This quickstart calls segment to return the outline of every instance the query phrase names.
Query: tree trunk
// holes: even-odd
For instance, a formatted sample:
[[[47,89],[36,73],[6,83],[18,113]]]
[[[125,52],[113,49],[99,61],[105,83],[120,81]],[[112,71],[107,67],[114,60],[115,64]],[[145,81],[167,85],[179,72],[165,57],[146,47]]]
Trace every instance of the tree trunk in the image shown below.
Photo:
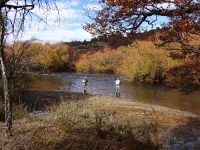
[[[8,85],[7,72],[5,62],[4,48],[5,46],[5,37],[6,31],[5,27],[6,25],[3,16],[2,10],[0,10],[0,42],[0,65],[2,77],[3,90],[4,96],[5,113],[5,136],[9,136],[12,135],[12,113],[10,100],[9,89]]]
[[[4,97],[5,113],[5,134],[6,136],[10,136],[12,133],[11,134],[12,130],[12,114],[10,100],[9,92],[8,83],[6,72],[5,63],[2,58],[2,56],[0,56],[0,64],[2,76],[2,78]]]

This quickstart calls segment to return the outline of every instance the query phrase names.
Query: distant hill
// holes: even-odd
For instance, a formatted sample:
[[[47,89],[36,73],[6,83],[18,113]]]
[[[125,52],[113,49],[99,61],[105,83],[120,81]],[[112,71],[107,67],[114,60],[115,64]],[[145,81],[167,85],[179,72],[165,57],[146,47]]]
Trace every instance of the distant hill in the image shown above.
[[[92,41],[86,41],[86,40],[82,42],[80,41],[64,42],[64,44],[70,45],[73,49],[77,50],[79,53],[83,53],[94,50],[95,51],[97,51],[106,48],[104,47],[108,47],[108,46],[105,42],[101,41],[94,41],[90,40]]]
[[[78,41],[66,42],[62,43],[65,44],[69,45],[79,52],[81,53],[85,53],[89,51],[96,51],[101,50],[105,48],[117,48],[121,46],[130,44],[131,43],[136,40],[152,40],[153,37],[155,37],[156,33],[167,29],[165,28],[161,28],[163,29],[158,28],[142,32],[134,33],[131,35],[127,35],[125,36],[120,33],[118,33],[111,35],[103,35],[96,38],[94,38],[89,41]]]

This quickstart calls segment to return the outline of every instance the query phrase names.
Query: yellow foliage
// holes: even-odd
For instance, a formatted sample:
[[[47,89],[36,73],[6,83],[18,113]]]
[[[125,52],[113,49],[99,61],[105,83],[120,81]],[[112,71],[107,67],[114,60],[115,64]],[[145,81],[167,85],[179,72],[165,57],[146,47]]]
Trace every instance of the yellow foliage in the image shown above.
[[[70,54],[71,49],[68,45],[54,44],[48,44],[48,43],[43,45],[43,44],[38,43],[33,43],[29,49],[34,53],[34,62],[41,65],[42,66],[46,69],[57,69],[65,67],[66,64],[70,63],[70,59],[71,53]]]
[[[141,81],[150,82],[157,82],[162,79],[165,75],[165,71],[172,67],[179,64],[175,61],[170,58],[168,53],[165,49],[158,48],[150,41],[137,41],[136,44],[132,45],[132,47],[127,47],[126,54],[126,59],[123,61],[120,72],[123,75],[128,77],[132,79],[136,79]]]
[[[119,66],[121,61],[121,58],[120,53],[117,53],[113,51],[110,49],[105,49],[104,51],[93,53],[95,54],[86,54],[82,56],[80,60],[76,63],[76,67],[77,71],[82,72],[95,72],[104,73],[113,72],[117,70],[117,66]]]
[[[165,75],[165,71],[171,68],[172,67],[179,65],[179,62],[172,60],[169,56],[168,52],[164,49],[158,48],[150,41],[138,41],[133,44],[134,45],[128,46],[124,46],[114,50],[110,49],[106,49],[92,54],[86,54],[80,58],[78,62],[76,63],[76,67],[77,71],[82,72],[113,72],[118,73],[133,80],[137,79],[138,80],[148,82],[159,82]]]

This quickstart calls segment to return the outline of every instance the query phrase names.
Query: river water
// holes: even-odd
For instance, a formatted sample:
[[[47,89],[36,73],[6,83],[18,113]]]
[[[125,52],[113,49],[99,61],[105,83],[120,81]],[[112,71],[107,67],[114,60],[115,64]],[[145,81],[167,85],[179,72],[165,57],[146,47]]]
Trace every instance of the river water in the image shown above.
[[[200,91],[195,91],[191,93],[187,94],[177,89],[168,89],[162,86],[135,84],[137,83],[132,83],[122,80],[121,89],[121,93],[120,97],[128,100],[129,101],[136,101],[155,105],[159,105],[180,110],[187,111],[200,115]],[[33,82],[30,89],[37,89],[56,90],[76,92],[83,92],[82,82],[83,76],[87,76],[89,82],[88,87],[87,93],[96,95],[100,95],[115,96],[115,80],[117,76],[113,75],[93,74],[66,73],[58,73],[54,74],[32,75]]]

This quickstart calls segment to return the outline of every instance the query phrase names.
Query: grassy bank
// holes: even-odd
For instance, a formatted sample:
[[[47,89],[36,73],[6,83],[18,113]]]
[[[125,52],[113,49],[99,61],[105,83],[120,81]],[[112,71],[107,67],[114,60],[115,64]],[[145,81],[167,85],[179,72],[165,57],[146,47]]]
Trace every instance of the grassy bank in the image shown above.
[[[190,114],[184,113],[179,113],[175,111],[164,110],[159,107],[154,108],[147,105],[125,101],[110,97],[87,97],[80,100],[65,102],[64,101],[58,106],[49,107],[48,109],[49,115],[45,118],[24,117],[23,119],[17,120],[14,121],[14,136],[7,141],[3,141],[3,137],[0,137],[1,146],[10,149],[102,149],[108,150],[109,149],[134,149],[139,150],[162,149],[166,149],[165,144],[168,132],[174,130],[183,129],[183,131],[189,127],[192,130],[199,130],[199,120]],[[0,130],[2,134],[3,124],[0,122]],[[181,134],[180,138],[183,138]]]

